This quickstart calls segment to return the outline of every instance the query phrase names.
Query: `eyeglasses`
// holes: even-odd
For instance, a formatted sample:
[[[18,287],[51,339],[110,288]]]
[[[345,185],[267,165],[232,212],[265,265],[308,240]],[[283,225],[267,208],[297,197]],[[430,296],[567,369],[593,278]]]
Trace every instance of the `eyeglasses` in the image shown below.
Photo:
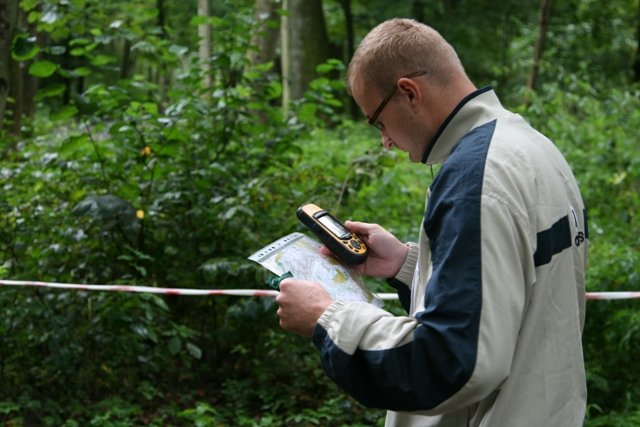
[[[382,101],[371,117],[368,119],[368,123],[376,128],[381,131],[385,129],[384,125],[378,118],[388,103],[395,93],[397,89],[397,81],[393,88],[388,94]],[[402,78],[414,78],[428,73],[425,71],[420,71],[401,77]]]

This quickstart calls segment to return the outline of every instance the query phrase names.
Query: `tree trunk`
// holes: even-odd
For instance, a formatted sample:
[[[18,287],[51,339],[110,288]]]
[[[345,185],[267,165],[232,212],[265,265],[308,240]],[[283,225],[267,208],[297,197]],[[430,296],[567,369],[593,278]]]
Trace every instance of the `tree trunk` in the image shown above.
[[[120,65],[120,79],[126,79],[131,76],[132,68],[132,63],[131,44],[130,40],[127,38],[122,41],[122,51]]]
[[[25,64],[22,68],[23,73],[22,80],[24,86],[23,93],[23,115],[26,117],[34,117],[36,110],[36,97],[39,85],[40,80],[36,77],[32,76],[28,71],[28,68]]]
[[[272,0],[256,0],[254,15],[255,24],[252,30],[251,47],[247,56],[251,65],[263,64],[274,60],[279,36],[279,30],[270,24],[278,20],[276,3]]]
[[[157,80],[160,88],[160,102],[159,102],[161,111],[164,111],[164,108],[167,103],[167,95],[171,81],[171,74],[167,69],[166,63],[162,61],[159,66],[158,76]],[[156,6],[158,11],[157,24],[160,30],[160,33],[163,40],[167,40],[168,36],[166,28],[166,10],[164,0],[156,0]]]
[[[532,91],[535,90],[537,81],[539,66],[544,50],[548,25],[550,19],[552,3],[552,0],[541,0],[540,11],[540,17],[538,29],[538,33],[535,48],[533,63],[527,84],[527,88]]]
[[[309,84],[316,76],[316,67],[327,60],[329,56],[330,49],[321,0],[288,0],[289,15],[288,20],[288,41],[290,48],[289,80],[292,100],[301,99],[308,88]]]
[[[36,102],[35,100],[39,79],[29,74],[28,70],[30,62],[11,60],[9,66],[10,77],[9,96],[15,101],[10,106],[13,117],[13,123],[11,127],[11,132],[16,135],[21,134],[23,117],[31,117],[35,114]],[[18,7],[17,11],[16,24],[16,28],[23,28],[27,27],[30,34],[37,34],[37,25],[34,23],[29,23],[25,12]],[[42,42],[41,37],[38,33],[37,40],[42,50]],[[37,57],[33,59],[37,60]]]
[[[11,85],[10,75],[11,77],[10,64],[13,62],[11,58],[12,45],[17,16],[18,6],[18,0],[0,0],[0,130],[3,126],[8,96]]]
[[[345,28],[347,39],[347,61],[353,57],[355,50],[355,35],[353,15],[351,5],[351,0],[342,0],[341,5],[343,10],[345,22]]]
[[[282,0],[282,9],[286,12],[281,15],[281,32],[281,55],[282,89],[282,112],[285,119],[288,117],[289,105],[291,98],[290,91],[291,93],[290,76],[290,49],[289,26],[288,9],[289,11],[289,0]]]
[[[61,58],[61,68],[69,70],[73,69],[73,59],[70,53],[72,48],[70,44],[72,39],[66,38],[64,41],[65,49],[63,54]],[[65,87],[65,90],[63,94],[63,105],[69,105],[73,96],[73,85],[72,78],[66,75],[63,79]]]
[[[24,68],[24,62],[14,61],[10,61],[10,78],[9,95],[14,101],[11,107],[13,123],[11,127],[11,132],[16,135],[20,134],[22,122],[22,117],[24,113],[24,97],[23,92],[24,86],[23,82]]]
[[[637,14],[637,18],[636,25],[637,23],[636,32],[636,55],[633,67],[634,78],[633,79],[634,82],[640,82],[640,7]]]
[[[158,11],[157,22],[157,24],[160,30],[163,39],[167,39],[167,34],[165,26],[165,13],[164,0],[156,0],[156,7]]]
[[[199,56],[202,74],[203,74],[203,85],[205,89],[209,89],[211,86],[211,78],[209,60],[211,53],[211,26],[208,21],[210,14],[208,0],[198,0],[198,15],[206,20],[205,23],[198,25],[199,47]]]
[[[30,83],[28,71],[28,66],[27,62],[10,60],[9,96],[15,101],[10,106],[13,117],[13,122],[11,128],[11,132],[16,135],[21,134],[22,123],[22,119],[28,108],[25,95],[26,89],[26,85]],[[23,28],[28,26],[26,13],[18,7],[16,21],[16,28]]]
[[[351,0],[342,0],[341,3],[343,11],[345,23],[345,28],[347,37],[346,54],[346,58],[345,63],[349,63],[355,52],[355,35],[353,15],[351,5]],[[355,120],[359,118],[359,108],[352,97],[349,97],[348,106],[351,117]]]

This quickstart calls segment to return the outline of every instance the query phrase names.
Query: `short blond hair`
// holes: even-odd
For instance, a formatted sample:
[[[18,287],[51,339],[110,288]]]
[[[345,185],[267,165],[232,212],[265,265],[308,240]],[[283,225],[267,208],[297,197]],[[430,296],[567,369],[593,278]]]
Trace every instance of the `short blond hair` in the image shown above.
[[[375,27],[367,34],[358,47],[348,67],[347,78],[348,87],[351,92],[355,83],[360,81],[381,91],[393,85],[394,81],[403,76],[421,71],[425,71],[428,77],[440,84],[446,85],[455,78],[466,74],[458,56],[453,48],[435,29],[411,19],[405,19],[395,18],[384,22]]]

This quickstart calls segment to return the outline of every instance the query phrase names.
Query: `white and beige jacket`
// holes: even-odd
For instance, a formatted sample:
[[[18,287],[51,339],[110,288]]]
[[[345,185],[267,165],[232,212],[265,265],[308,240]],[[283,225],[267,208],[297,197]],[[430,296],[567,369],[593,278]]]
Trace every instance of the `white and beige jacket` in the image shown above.
[[[335,382],[365,406],[388,409],[387,426],[495,426],[570,427],[583,425],[586,401],[586,386],[581,337],[584,320],[584,278],[588,236],[585,209],[576,181],[565,159],[550,141],[527,124],[523,118],[504,109],[491,88],[480,89],[464,99],[444,123],[423,157],[424,164],[443,163],[431,186],[418,244],[412,244],[402,269],[392,282],[410,315],[401,317],[365,303],[336,301],[320,316],[312,341],[319,348],[324,371]]]

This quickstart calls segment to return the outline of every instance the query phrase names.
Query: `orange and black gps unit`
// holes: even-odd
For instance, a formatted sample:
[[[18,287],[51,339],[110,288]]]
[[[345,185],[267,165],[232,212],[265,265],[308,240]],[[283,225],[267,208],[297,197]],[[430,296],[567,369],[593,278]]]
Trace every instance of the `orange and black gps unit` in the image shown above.
[[[366,246],[359,237],[350,231],[336,218],[326,211],[314,204],[305,204],[297,209],[297,218],[308,228],[336,255],[347,264],[354,265],[363,263],[366,259],[368,254]]]

